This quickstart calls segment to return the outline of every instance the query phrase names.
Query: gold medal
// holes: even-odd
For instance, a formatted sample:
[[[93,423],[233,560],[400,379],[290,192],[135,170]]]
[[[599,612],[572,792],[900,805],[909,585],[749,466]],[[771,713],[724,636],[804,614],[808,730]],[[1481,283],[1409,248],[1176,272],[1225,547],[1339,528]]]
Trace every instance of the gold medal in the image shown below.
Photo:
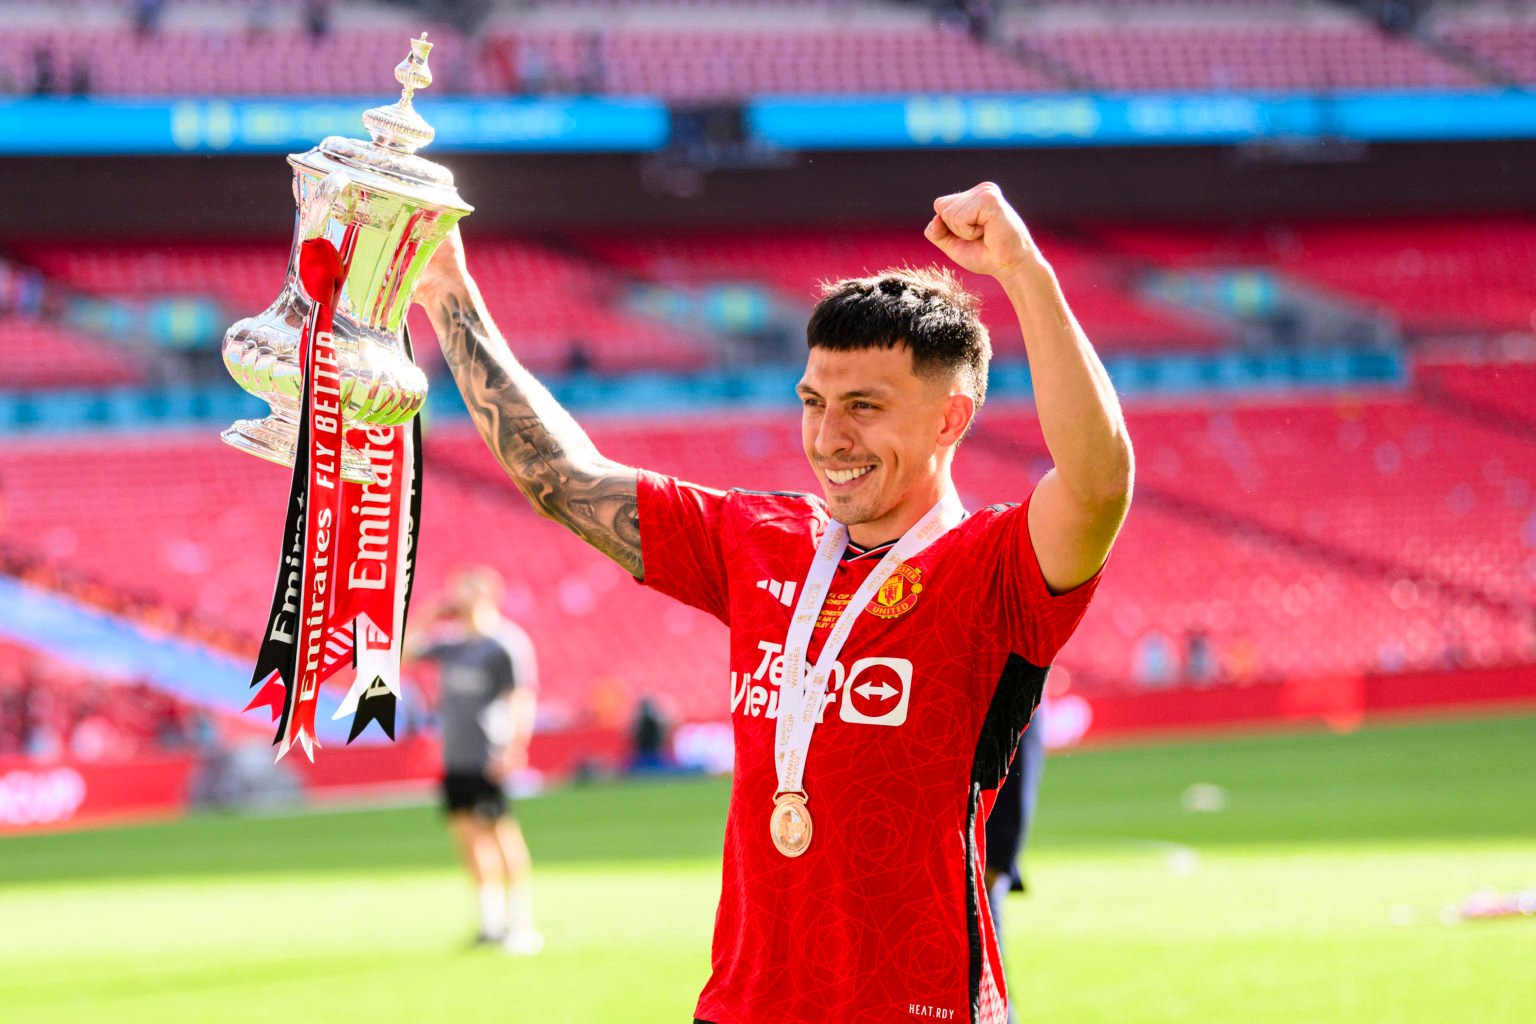
[[[775,848],[786,857],[797,857],[805,852],[812,838],[812,823],[807,807],[807,797],[805,793],[790,792],[776,795],[774,808],[770,818],[770,835]]]

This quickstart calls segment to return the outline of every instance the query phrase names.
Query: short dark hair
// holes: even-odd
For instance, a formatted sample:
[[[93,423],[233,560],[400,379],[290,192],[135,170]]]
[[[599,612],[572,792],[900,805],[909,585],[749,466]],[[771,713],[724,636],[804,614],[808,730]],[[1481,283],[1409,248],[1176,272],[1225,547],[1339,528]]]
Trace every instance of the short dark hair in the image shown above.
[[[932,266],[925,268],[891,268],[869,277],[847,279],[822,284],[823,295],[811,314],[807,329],[807,347],[844,351],[904,346],[911,351],[914,371],[920,376],[957,374],[979,409],[984,400],[991,349],[989,334],[980,317],[980,299],[966,290],[949,270]]]

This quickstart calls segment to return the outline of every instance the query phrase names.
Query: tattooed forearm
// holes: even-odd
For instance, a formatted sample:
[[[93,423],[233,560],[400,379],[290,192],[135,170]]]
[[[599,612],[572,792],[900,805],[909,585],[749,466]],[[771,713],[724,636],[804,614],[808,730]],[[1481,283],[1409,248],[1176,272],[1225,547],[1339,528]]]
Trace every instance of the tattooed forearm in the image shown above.
[[[643,577],[639,524],[636,471],[603,458],[578,424],[515,358],[483,310],[473,285],[445,293],[427,307],[448,363],[477,428],[504,469],[538,512],[563,524],[636,577]]]

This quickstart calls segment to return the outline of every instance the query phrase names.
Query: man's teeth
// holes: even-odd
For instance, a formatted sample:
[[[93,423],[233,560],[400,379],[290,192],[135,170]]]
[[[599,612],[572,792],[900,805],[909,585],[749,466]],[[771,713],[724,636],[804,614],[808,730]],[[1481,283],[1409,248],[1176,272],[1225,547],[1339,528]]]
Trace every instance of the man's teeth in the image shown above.
[[[845,484],[862,476],[871,470],[873,466],[866,466],[858,469],[842,470],[827,469],[826,473],[830,480],[838,484]]]

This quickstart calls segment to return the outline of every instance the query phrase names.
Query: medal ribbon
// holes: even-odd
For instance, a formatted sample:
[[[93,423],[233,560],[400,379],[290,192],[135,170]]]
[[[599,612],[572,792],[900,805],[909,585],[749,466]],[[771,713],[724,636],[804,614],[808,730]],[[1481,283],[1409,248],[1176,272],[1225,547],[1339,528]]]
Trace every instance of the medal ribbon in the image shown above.
[[[775,759],[779,792],[803,792],[802,781],[809,744],[826,697],[826,686],[837,659],[860,614],[899,565],[927,548],[959,523],[966,515],[957,495],[951,490],[897,541],[860,586],[834,623],[814,665],[807,671],[805,663],[809,643],[834,576],[848,542],[849,532],[845,524],[829,520],[797,602],[785,642],[783,679],[775,739]]]

